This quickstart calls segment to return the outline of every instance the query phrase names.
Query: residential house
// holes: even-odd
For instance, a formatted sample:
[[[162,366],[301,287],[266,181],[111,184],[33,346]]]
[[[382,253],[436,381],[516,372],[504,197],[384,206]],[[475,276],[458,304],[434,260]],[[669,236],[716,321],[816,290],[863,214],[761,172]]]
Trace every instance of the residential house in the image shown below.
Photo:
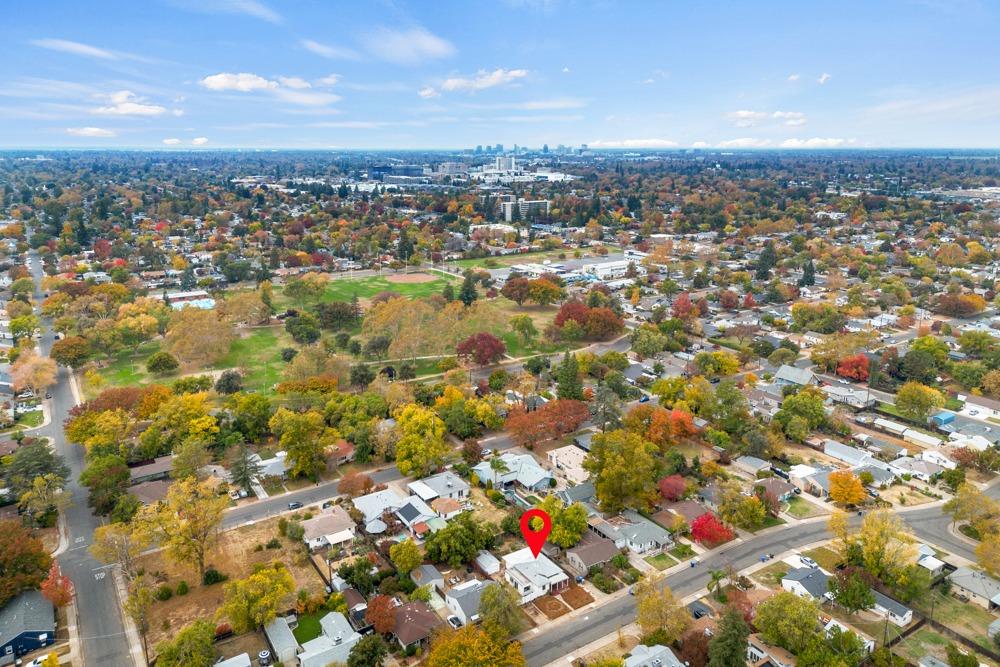
[[[974,603],[989,610],[1000,605],[1000,581],[980,571],[967,567],[959,567],[946,578],[951,582],[952,592],[964,594]]]
[[[172,467],[172,455],[165,455],[148,462],[134,466],[130,468],[130,484],[137,484],[149,481],[167,479]]]
[[[522,605],[548,594],[556,594],[569,586],[569,576],[546,556],[540,553],[536,559],[530,549],[526,547],[503,557],[504,569],[504,577],[517,591],[521,596]]]
[[[942,467],[934,463],[921,459],[914,458],[909,456],[905,456],[896,459],[889,463],[890,468],[899,476],[903,476],[908,475],[919,479],[928,483],[933,476],[943,471]]]
[[[465,505],[457,500],[452,498],[435,498],[430,504],[431,508],[439,519],[446,521],[465,511]]]
[[[566,561],[575,574],[582,576],[586,575],[592,567],[603,565],[621,552],[611,540],[592,534],[584,536],[580,543],[566,552]]]
[[[904,627],[912,621],[913,615],[912,610],[901,603],[877,591],[873,591],[874,597],[874,604],[870,610],[900,627]]]
[[[947,451],[940,449],[925,449],[920,454],[919,458],[923,461],[930,463],[944,469],[951,470],[955,469],[958,465],[957,461],[952,458]]]
[[[53,643],[55,639],[56,624],[54,607],[38,590],[29,590],[21,593],[6,603],[0,610],[0,664],[9,664],[14,662],[15,658]]]
[[[586,503],[592,501],[596,492],[594,486],[590,481],[585,483],[569,486],[562,490],[556,492],[556,494],[564,504],[569,505],[575,502]]]
[[[634,553],[639,554],[659,551],[664,548],[673,546],[673,539],[667,530],[636,512],[632,510],[625,510],[618,516],[607,519],[597,516],[591,517],[588,521],[590,528],[599,535],[612,541],[618,549],[627,548]]]
[[[401,647],[405,650],[418,647],[426,643],[430,639],[432,632],[443,624],[442,619],[429,607],[423,601],[414,601],[401,605],[395,609],[396,621],[394,635]]]
[[[173,481],[168,479],[155,479],[157,480],[146,481],[132,486],[128,489],[129,493],[137,499],[142,505],[153,505],[165,500],[167,493],[172,485]]]
[[[356,526],[354,521],[341,506],[333,505],[312,518],[302,522],[304,533],[303,539],[312,551],[352,541],[356,536]]]
[[[488,481],[493,483],[494,488],[501,488],[515,484],[532,491],[539,491],[550,487],[550,482],[554,479],[551,472],[546,470],[540,466],[533,456],[529,454],[516,454],[508,452],[501,455],[499,459],[504,466],[499,470],[494,470],[490,460],[483,461],[473,467],[473,471],[484,484]]]
[[[274,452],[274,456],[263,460],[258,453],[252,453],[249,458],[253,460],[257,465],[259,469],[258,479],[263,479],[269,477],[284,479],[287,473],[286,459],[288,454],[284,451]]]
[[[352,628],[346,616],[338,612],[330,612],[320,619],[321,635],[302,644],[302,653],[298,655],[299,667],[325,667],[332,663],[346,664],[351,650],[363,636]]]
[[[276,617],[263,628],[268,641],[273,650],[274,660],[291,665],[300,649],[286,617]]]
[[[562,447],[549,451],[547,457],[553,468],[561,472],[562,476],[574,484],[584,484],[589,478],[589,472],[583,468],[583,462],[587,455],[586,451],[574,445],[567,445]]]
[[[480,601],[482,593],[488,587],[497,585],[495,581],[488,580],[484,581],[476,579],[471,579],[453,587],[445,593],[445,604],[452,614],[458,617],[464,625],[478,622]]]
[[[421,564],[410,573],[410,577],[417,586],[429,586],[431,590],[444,591],[444,581],[443,576],[437,568],[429,564]]]
[[[756,479],[758,474],[771,469],[771,464],[765,460],[752,456],[744,455],[737,458],[733,461],[733,467],[743,472],[752,478]]]
[[[647,646],[639,643],[624,660],[624,667],[685,667],[686,663],[682,663],[674,654],[670,648],[657,644],[652,646]]]
[[[748,637],[747,648],[747,664],[757,666],[769,665],[773,667],[795,667],[797,661],[794,655],[782,648],[767,644],[759,634],[753,633]]]
[[[438,498],[447,498],[461,501],[467,499],[470,494],[470,485],[460,477],[451,471],[444,472],[409,483],[407,487],[413,495],[417,496],[426,503],[430,503]]]
[[[869,464],[874,460],[871,454],[867,452],[831,439],[825,439],[823,442],[823,452],[827,455],[842,462],[851,467]]]
[[[877,402],[876,398],[871,395],[870,391],[858,389],[853,387],[837,384],[829,384],[822,387],[821,389],[831,402],[846,405],[855,409],[865,409],[874,406]]]
[[[760,487],[763,488],[765,494],[771,494],[780,501],[784,501],[790,498],[795,494],[796,488],[793,484],[778,477],[770,477],[754,481],[754,488]]]
[[[829,599],[829,575],[819,568],[801,567],[789,570],[782,579],[781,584],[783,589],[804,598],[818,600]]]
[[[773,378],[776,385],[783,386],[795,386],[802,387],[816,385],[818,381],[814,373],[808,369],[784,364],[778,369]]]
[[[361,512],[364,518],[366,532],[370,534],[379,534],[385,531],[387,527],[381,516],[387,512],[394,512],[405,504],[407,501],[390,488],[354,498],[352,502],[355,508]]]

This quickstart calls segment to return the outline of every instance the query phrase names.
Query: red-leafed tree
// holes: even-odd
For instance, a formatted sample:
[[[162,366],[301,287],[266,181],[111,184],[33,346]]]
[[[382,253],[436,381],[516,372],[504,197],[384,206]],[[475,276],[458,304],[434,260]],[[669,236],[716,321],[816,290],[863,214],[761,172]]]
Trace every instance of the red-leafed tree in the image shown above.
[[[681,640],[681,648],[678,656],[683,663],[689,667],[704,667],[707,665],[709,653],[709,638],[703,630],[693,629],[685,634]]]
[[[529,412],[519,407],[511,411],[505,423],[505,428],[510,434],[515,443],[522,446],[545,441],[565,435],[575,430],[591,416],[587,404],[581,401],[565,399],[559,399],[547,403],[539,409]]]
[[[499,361],[506,352],[506,347],[503,341],[491,333],[481,332],[472,335],[457,345],[456,351],[458,356],[473,361],[476,365],[484,366]]]
[[[978,460],[978,455],[977,451],[969,447],[962,447],[951,452],[951,457],[963,468],[969,468],[974,466]]]
[[[734,535],[733,531],[719,520],[712,513],[704,513],[693,521],[690,527],[691,536],[696,541],[710,548],[726,542],[732,539]]]
[[[752,309],[757,307],[757,303],[752,294],[753,293],[748,292],[745,296],[743,300],[743,308],[748,309]]]
[[[862,382],[866,381],[869,376],[869,358],[865,355],[861,353],[854,355],[842,358],[837,365],[836,373],[838,376]]]
[[[366,621],[372,624],[376,632],[383,634],[387,634],[393,631],[396,626],[396,613],[394,604],[392,598],[386,595],[376,595],[369,601],[365,616]]]
[[[623,329],[624,325],[623,321],[615,312],[608,308],[602,307],[591,308],[586,321],[585,330],[589,339],[594,340],[607,340],[620,333]]]
[[[673,317],[683,320],[688,319],[693,316],[694,307],[689,294],[686,292],[677,296],[672,306],[671,310]]]
[[[680,475],[675,474],[660,479],[658,483],[660,493],[663,498],[668,501],[675,502],[683,498],[686,488],[686,480]]]
[[[710,305],[706,297],[702,297],[696,301],[694,305],[697,309],[697,315],[701,316],[705,316],[709,314],[710,310]]]
[[[73,585],[70,579],[62,574],[57,562],[53,562],[50,568],[48,576],[41,584],[41,593],[56,607],[64,607],[71,601],[73,594]]]
[[[554,323],[555,327],[560,328],[569,320],[576,321],[581,327],[585,327],[589,318],[591,309],[585,304],[577,300],[572,300],[565,303],[561,306],[554,319]]]
[[[739,298],[737,294],[731,290],[724,290],[719,295],[719,303],[721,307],[727,310],[735,310],[739,304]]]
[[[501,291],[502,295],[518,304],[520,306],[530,298],[530,293],[531,285],[528,279],[521,277],[516,277],[507,281]]]
[[[748,624],[752,622],[754,614],[754,607],[748,595],[743,591],[732,586],[726,593],[726,604],[740,613]]]

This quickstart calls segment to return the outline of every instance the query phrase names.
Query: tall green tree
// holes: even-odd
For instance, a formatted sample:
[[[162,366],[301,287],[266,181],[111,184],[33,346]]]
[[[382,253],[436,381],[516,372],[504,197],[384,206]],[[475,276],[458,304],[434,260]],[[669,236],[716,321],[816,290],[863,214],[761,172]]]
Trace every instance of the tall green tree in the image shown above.
[[[716,633],[709,642],[708,651],[708,667],[744,667],[746,663],[747,642],[749,635],[749,628],[740,611],[730,606],[723,616],[720,622]]]
[[[557,391],[558,398],[562,399],[583,400],[583,389],[582,382],[580,378],[578,361],[575,354],[572,354],[567,351],[556,373]]]
[[[464,305],[469,306],[479,297],[476,288],[474,274],[470,272],[466,274],[461,287],[459,291],[458,298]]]

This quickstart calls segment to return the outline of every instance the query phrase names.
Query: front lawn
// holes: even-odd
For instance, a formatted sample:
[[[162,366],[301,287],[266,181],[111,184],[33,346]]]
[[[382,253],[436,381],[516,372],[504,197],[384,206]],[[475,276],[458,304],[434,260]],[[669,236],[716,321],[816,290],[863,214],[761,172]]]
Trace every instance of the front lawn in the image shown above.
[[[670,555],[679,561],[687,560],[696,554],[690,545],[683,543],[676,544],[676,546],[669,550]]]
[[[755,572],[752,577],[771,588],[780,588],[782,579],[787,573],[790,567],[786,563],[779,561],[770,564]]]
[[[661,571],[668,569],[673,566],[678,562],[665,553],[661,553],[656,555],[646,557],[644,560],[658,570]]]
[[[828,572],[832,572],[836,570],[837,565],[841,562],[841,557],[837,552],[827,547],[821,547],[802,553],[804,555],[813,559],[820,567]]]
[[[787,501],[788,507],[787,512],[796,518],[801,519],[810,518],[823,515],[827,513],[820,507],[813,503],[798,496],[793,496]]]

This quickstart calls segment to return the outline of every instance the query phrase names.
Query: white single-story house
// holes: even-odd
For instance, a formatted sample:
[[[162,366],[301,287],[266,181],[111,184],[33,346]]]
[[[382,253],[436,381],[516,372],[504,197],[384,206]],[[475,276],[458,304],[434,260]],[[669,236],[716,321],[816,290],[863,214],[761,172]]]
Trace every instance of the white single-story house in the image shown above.
[[[316,550],[326,547],[352,541],[356,535],[356,526],[354,521],[342,507],[336,505],[322,511],[320,514],[302,522],[304,532],[303,539],[311,550]]]
[[[517,591],[521,596],[522,605],[548,594],[557,594],[567,587],[570,581],[566,573],[541,552],[536,559],[528,546],[503,557],[504,569],[504,577]]]

